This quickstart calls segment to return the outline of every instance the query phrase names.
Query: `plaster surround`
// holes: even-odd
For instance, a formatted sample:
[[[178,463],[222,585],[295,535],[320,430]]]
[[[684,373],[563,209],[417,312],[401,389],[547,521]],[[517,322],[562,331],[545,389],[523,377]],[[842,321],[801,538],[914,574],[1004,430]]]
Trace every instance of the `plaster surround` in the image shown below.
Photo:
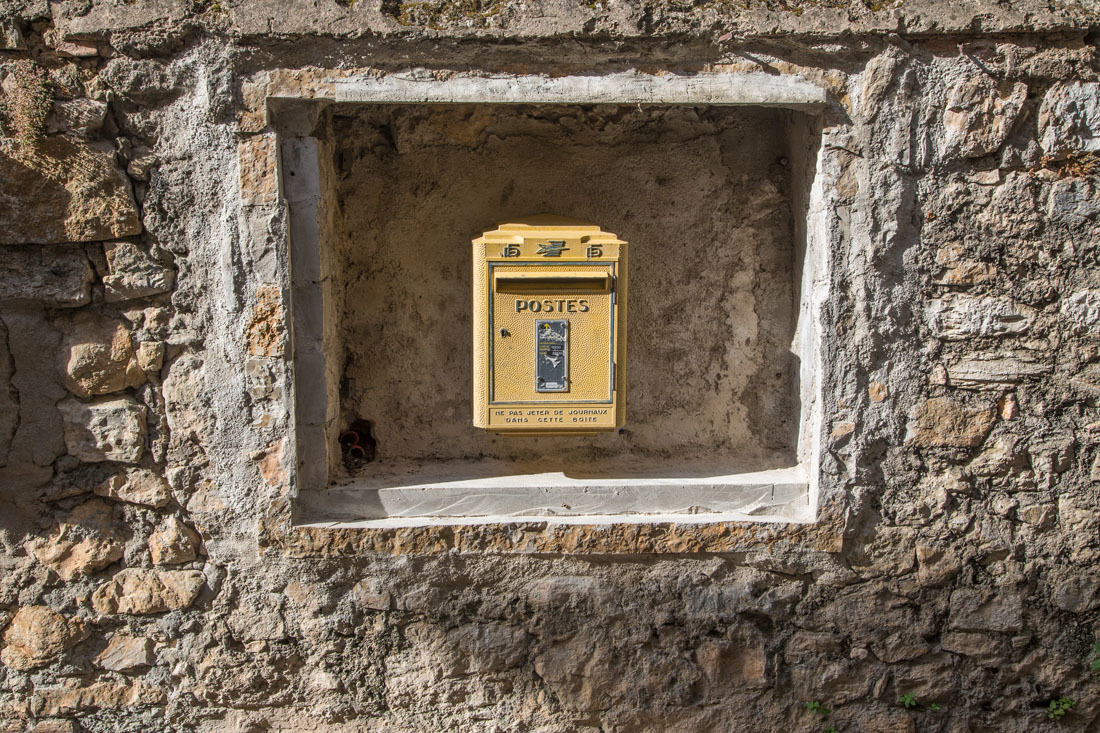
[[[821,441],[820,312],[828,292],[827,189],[817,172],[824,90],[797,78],[759,74],[648,75],[634,72],[579,77],[460,75],[440,80],[423,70],[385,76],[336,78],[319,99],[270,97],[266,111],[278,138],[280,193],[288,208],[290,320],[297,478],[296,523],[307,526],[381,527],[545,521],[576,524],[751,521],[812,522],[816,514],[818,449]],[[500,220],[558,206],[554,213],[593,220],[632,243],[631,301],[626,432],[596,438],[517,439],[496,437],[469,426],[469,238]],[[720,318],[685,300],[682,325],[671,321],[659,301],[681,280],[706,275]],[[355,417],[373,420],[378,441],[377,460],[352,466],[341,454],[337,436]],[[638,257],[641,246],[687,232],[677,258]],[[658,377],[673,358],[683,359],[688,377],[678,386]],[[585,187],[570,185],[584,171],[627,160]],[[427,370],[432,362],[451,365],[447,380]],[[664,324],[648,341],[639,329],[647,322]],[[637,188],[610,186],[616,175],[629,177]],[[525,171],[528,159],[541,160],[544,173]],[[680,332],[683,349],[660,352]],[[750,321],[759,327],[736,337],[738,325]],[[477,179],[496,169],[505,183]],[[708,372],[707,350],[720,366]],[[547,172],[546,160],[567,161]]]

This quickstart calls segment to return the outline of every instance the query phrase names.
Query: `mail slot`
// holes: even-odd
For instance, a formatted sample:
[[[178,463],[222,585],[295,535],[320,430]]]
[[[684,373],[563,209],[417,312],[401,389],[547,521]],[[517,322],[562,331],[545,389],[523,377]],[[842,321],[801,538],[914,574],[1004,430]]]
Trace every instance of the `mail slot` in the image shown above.
[[[537,435],[590,434],[622,427],[625,413],[626,279],[626,242],[592,224],[548,214],[506,222],[473,241],[473,425],[499,433]]]

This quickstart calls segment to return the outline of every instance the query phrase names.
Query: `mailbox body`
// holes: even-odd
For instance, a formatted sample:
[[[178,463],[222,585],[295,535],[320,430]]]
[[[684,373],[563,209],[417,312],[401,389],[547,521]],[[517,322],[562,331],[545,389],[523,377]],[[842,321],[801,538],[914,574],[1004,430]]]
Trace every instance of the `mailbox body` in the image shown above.
[[[473,424],[494,432],[527,435],[583,435],[612,430],[623,425],[625,412],[626,285],[627,243],[591,224],[546,214],[505,223],[473,241]]]

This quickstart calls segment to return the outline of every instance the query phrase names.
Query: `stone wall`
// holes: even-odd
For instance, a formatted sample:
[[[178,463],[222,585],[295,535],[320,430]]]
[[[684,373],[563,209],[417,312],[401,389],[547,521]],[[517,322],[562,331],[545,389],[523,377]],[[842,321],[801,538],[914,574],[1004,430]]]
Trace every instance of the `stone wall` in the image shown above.
[[[1100,679],[1089,669],[1100,630],[1100,131],[1100,8],[1090,0],[1063,3],[966,1],[677,3],[664,0],[419,2],[200,0],[45,2],[0,3],[0,488],[0,731],[395,731],[976,731],[1093,730],[1100,722]],[[828,90],[818,174],[838,203],[824,214],[831,236],[822,378],[825,416],[817,522],[809,524],[473,525],[385,530],[295,526],[295,474],[287,325],[286,203],[298,189],[275,176],[279,150],[266,114],[281,97],[324,97],[340,75],[407,72],[442,78],[460,72],[558,74],[730,72],[800,78]],[[1059,721],[1048,717],[1048,704],[1065,696],[1076,703]],[[833,712],[825,720],[804,704],[816,701]]]

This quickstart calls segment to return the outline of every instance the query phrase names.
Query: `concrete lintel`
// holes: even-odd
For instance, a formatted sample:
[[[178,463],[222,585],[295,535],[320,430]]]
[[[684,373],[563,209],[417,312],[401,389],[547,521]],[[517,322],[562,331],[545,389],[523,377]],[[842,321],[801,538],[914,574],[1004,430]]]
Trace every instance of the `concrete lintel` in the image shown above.
[[[335,102],[386,103],[594,104],[754,105],[811,110],[820,109],[827,104],[827,90],[796,76],[778,76],[761,73],[703,73],[688,75],[651,75],[635,71],[600,75],[551,77],[543,75],[486,75],[464,74],[441,80],[422,69],[379,77],[351,77],[334,81]]]

